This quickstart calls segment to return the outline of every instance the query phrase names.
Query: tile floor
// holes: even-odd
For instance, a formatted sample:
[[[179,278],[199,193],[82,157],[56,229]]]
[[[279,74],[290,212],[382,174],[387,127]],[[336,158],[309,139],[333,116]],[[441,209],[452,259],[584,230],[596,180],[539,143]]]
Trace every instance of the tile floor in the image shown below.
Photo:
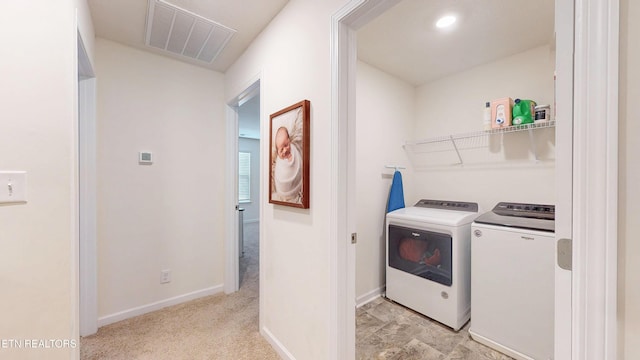
[[[356,314],[356,359],[413,360],[511,360],[512,358],[502,354],[472,340],[468,332],[470,323],[466,324],[460,331],[456,332],[449,328],[420,314],[384,298],[380,297],[358,308]]]

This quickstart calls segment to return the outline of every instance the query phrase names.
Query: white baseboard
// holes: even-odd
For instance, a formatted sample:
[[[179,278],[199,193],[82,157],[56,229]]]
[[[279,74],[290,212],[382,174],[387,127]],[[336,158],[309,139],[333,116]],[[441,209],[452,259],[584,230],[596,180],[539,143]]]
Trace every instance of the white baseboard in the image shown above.
[[[200,298],[206,296],[217,294],[222,292],[225,286],[221,284],[216,286],[196,291],[145,305],[123,311],[113,314],[98,318],[98,328],[107,325],[130,318],[141,315],[164,308],[170,306],[175,305]]]
[[[370,291],[356,298],[356,308],[358,308],[376,299],[382,295],[386,289],[386,285],[385,287],[384,285],[380,287]]]
[[[295,360],[295,358],[283,345],[266,327],[262,327],[260,332],[265,339],[270,343],[272,347],[279,355],[282,359],[289,360]]]
[[[469,329],[469,333],[472,339],[479,343],[485,345],[511,357],[518,360],[535,360],[530,357],[515,350],[509,348],[483,336],[476,334],[473,329]]]

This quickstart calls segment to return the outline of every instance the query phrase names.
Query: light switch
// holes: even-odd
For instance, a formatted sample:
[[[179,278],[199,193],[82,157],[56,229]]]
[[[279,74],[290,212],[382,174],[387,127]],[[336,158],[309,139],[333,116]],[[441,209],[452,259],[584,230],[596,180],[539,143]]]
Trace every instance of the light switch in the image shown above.
[[[26,172],[22,171],[0,171],[0,203],[22,203],[26,202]]]

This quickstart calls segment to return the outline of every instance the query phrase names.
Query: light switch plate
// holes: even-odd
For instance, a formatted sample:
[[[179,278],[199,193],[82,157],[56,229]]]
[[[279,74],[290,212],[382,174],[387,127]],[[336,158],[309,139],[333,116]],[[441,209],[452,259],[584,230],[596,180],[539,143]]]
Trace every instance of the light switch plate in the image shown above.
[[[24,203],[27,201],[26,196],[26,172],[22,171],[0,171],[0,204],[5,203]]]

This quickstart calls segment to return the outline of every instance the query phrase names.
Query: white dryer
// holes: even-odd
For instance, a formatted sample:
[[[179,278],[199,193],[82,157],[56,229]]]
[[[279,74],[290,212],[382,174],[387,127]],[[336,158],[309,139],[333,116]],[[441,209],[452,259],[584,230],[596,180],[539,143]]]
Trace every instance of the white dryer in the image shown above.
[[[471,242],[472,300],[472,318],[469,332],[473,339],[519,360],[545,360],[552,359],[554,354],[554,271],[555,249],[554,222],[555,209],[553,205],[544,205],[513,203],[499,203],[489,212],[478,217],[472,225],[473,234]]]
[[[470,318],[470,225],[478,214],[478,207],[476,203],[433,200],[421,200],[413,206],[396,210],[387,214],[386,219],[387,234],[386,269],[386,294],[387,298],[425,315],[458,331]]]

